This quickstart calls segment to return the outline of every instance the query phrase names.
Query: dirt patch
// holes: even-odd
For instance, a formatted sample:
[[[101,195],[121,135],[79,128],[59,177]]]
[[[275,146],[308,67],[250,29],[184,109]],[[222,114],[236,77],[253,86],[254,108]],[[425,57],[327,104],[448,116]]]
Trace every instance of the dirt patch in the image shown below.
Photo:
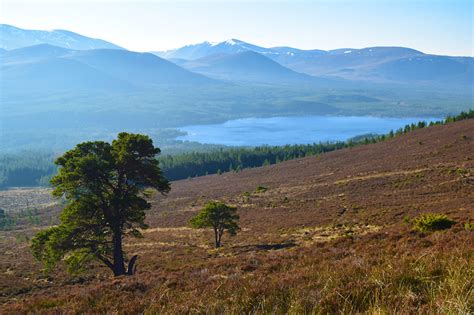
[[[9,211],[14,211],[25,210],[35,208],[39,209],[49,207],[57,204],[57,200],[54,199],[51,194],[52,189],[46,188],[19,188],[17,189],[0,190],[0,208]]]
[[[321,227],[307,227],[300,229],[292,233],[281,235],[285,236],[289,235],[297,243],[303,246],[307,246],[311,245],[315,243],[323,242],[327,242],[343,237],[361,236],[380,231],[382,228],[381,226],[369,225],[346,225],[340,224],[340,225]]]
[[[388,177],[401,175],[405,175],[421,173],[425,171],[430,170],[430,168],[421,168],[423,169],[418,169],[405,171],[389,172],[383,172],[379,173],[356,176],[336,181],[336,182],[333,183],[337,185],[340,184],[345,184],[352,181],[360,181],[372,179]]]

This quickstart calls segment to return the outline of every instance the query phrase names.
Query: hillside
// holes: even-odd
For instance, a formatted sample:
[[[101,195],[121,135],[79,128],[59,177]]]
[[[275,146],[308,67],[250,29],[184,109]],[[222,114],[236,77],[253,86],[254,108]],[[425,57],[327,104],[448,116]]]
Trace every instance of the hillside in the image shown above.
[[[41,30],[31,30],[19,28],[11,25],[4,24],[0,24],[0,48],[9,50],[41,44],[48,44],[65,48],[78,50],[101,49],[123,49],[123,48],[104,40],[87,37],[67,30],[51,30],[47,31]]]
[[[258,53],[251,51],[246,51],[233,54],[216,54],[204,57],[196,60],[183,63],[178,63],[188,70],[219,79],[234,81],[244,81],[275,84],[284,83],[288,84],[293,83],[317,83],[317,78],[293,71]]]
[[[59,93],[66,89],[57,83],[65,85],[72,90],[79,90],[90,91],[95,84],[90,81],[102,81],[113,89],[124,92],[133,86],[136,90],[147,86],[160,85],[178,86],[188,84],[211,83],[211,80],[198,74],[189,72],[170,62],[149,53],[138,53],[125,50],[109,49],[96,49],[83,51],[66,49],[46,44],[42,44],[8,51],[4,54],[1,64],[1,69],[5,82],[1,85],[5,90],[6,98],[14,91],[27,89],[44,93]],[[44,83],[38,87],[39,81]]]
[[[42,45],[34,46],[8,51],[4,54],[0,67],[4,81],[1,86],[3,98],[7,101],[13,99],[27,103],[29,99],[41,96],[59,94],[71,91],[78,94],[83,93],[97,93],[103,91],[130,91],[133,87],[131,83],[109,74],[89,65],[69,57],[74,51],[52,46],[43,43]],[[28,95],[24,93],[25,89],[29,91]]]
[[[157,313],[214,312],[253,313],[338,313],[384,312],[391,313],[469,313],[473,311],[474,247],[473,230],[463,226],[474,221],[474,119],[421,129],[386,141],[264,167],[173,182],[171,193],[166,197],[156,196],[148,216],[149,228],[144,238],[127,242],[126,252],[139,255],[138,271],[135,277],[111,279],[107,269],[97,266],[80,276],[67,276],[63,269],[47,276],[40,273],[28,250],[27,239],[39,228],[29,226],[27,219],[19,230],[1,232],[0,250],[5,253],[0,264],[0,295],[2,313],[41,311]],[[213,250],[211,231],[191,230],[187,222],[207,200],[220,199],[238,207],[242,230],[234,237],[225,236],[223,249]],[[430,233],[414,232],[409,222],[420,213],[444,213],[457,222],[451,229]],[[57,207],[38,210],[38,225],[54,224]]]

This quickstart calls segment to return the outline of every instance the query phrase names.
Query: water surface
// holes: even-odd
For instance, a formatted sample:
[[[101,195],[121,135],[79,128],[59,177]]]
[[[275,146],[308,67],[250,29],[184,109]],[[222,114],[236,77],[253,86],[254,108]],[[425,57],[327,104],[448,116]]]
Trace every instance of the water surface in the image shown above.
[[[178,137],[178,140],[196,141],[202,143],[235,146],[246,146],[300,144],[314,143],[332,141],[343,141],[355,136],[369,133],[386,134],[391,130],[395,130],[408,124],[420,121],[428,121],[441,120],[437,118],[421,118],[417,117],[401,118],[394,118],[363,116],[306,116],[302,117],[283,117],[261,118],[251,118],[231,120],[218,124],[180,126],[181,131],[187,132],[187,135]]]

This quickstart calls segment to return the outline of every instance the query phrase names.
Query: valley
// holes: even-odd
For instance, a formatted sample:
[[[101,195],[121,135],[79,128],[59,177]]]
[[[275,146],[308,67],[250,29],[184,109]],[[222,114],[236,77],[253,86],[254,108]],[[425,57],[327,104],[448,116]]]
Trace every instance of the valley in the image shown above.
[[[166,52],[134,52],[105,41],[62,30],[50,31],[28,30],[2,24],[0,28],[0,70],[2,74],[0,118],[0,149],[4,152],[12,153],[24,150],[50,150],[61,153],[80,141],[106,139],[119,132],[126,130],[154,135],[169,132],[165,129],[194,125],[222,123],[232,119],[322,115],[335,116],[420,117],[443,117],[473,108],[472,77],[472,58],[428,55],[416,50],[400,47],[375,47],[362,49],[316,50],[304,50],[288,47],[265,48],[235,39],[214,44],[206,43],[192,45]],[[169,142],[159,136],[153,137],[161,147]]]
[[[373,314],[474,314],[474,59],[472,1],[388,1],[192,0],[102,1],[0,0],[0,254],[0,314],[171,314]]]

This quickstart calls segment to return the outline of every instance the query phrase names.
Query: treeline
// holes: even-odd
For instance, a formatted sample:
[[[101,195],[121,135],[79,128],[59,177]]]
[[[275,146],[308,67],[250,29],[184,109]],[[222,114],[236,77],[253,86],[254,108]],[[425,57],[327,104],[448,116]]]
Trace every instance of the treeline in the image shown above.
[[[375,135],[371,134],[355,137],[344,142],[325,143],[302,145],[268,146],[263,146],[252,148],[233,148],[214,150],[207,152],[195,152],[176,155],[168,155],[159,157],[161,167],[166,177],[170,180],[177,180],[209,174],[216,174],[231,171],[239,171],[243,169],[279,163],[288,160],[314,155],[363,144],[374,143],[386,140],[411,131],[435,125],[439,125],[470,118],[474,118],[474,109],[455,116],[449,116],[444,120],[429,123],[422,121],[408,125],[383,135]],[[49,178],[55,174],[57,169],[53,162],[55,157],[52,153],[25,152],[14,155],[0,155],[0,189],[11,187],[46,186],[49,182]]]
[[[279,163],[280,162],[303,157],[332,151],[346,147],[346,142],[338,142],[334,143],[297,145],[273,146],[261,146],[253,148],[240,148],[222,149],[215,151],[200,153],[192,152],[174,156],[166,156],[159,158],[161,167],[166,177],[171,180],[185,179],[185,178],[225,172],[230,171],[238,171],[243,169]]]
[[[34,151],[24,151],[16,154],[4,154],[0,155],[0,189],[4,189],[10,187],[22,187],[45,186],[49,185],[49,179],[56,173],[57,169],[56,165],[54,163],[54,154],[50,152]]]

